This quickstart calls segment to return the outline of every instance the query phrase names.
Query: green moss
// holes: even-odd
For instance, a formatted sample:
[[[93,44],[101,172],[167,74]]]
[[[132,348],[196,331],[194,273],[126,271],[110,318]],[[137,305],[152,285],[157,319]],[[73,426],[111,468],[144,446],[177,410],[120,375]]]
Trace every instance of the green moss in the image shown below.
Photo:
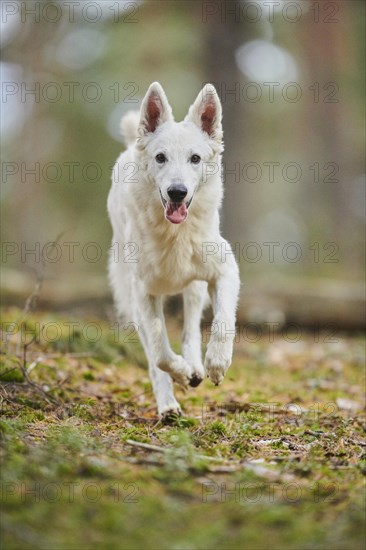
[[[197,548],[260,549],[270,540],[273,547],[286,550],[362,548],[363,504],[361,495],[366,464],[361,444],[365,423],[362,413],[363,395],[359,384],[360,366],[354,358],[360,354],[360,339],[347,338],[344,343],[344,350],[329,350],[331,357],[342,364],[342,372],[331,378],[327,361],[322,358],[315,367],[308,368],[311,341],[301,357],[289,359],[285,367],[268,369],[266,362],[270,344],[261,341],[253,348],[239,345],[230,376],[217,388],[206,381],[196,389],[184,393],[177,389],[177,396],[186,414],[167,427],[159,421],[147,372],[139,367],[135,358],[141,354],[140,344],[114,343],[107,323],[99,320],[103,336],[97,346],[88,345],[79,337],[73,345],[78,354],[72,355],[65,336],[62,343],[41,342],[30,345],[28,366],[37,351],[44,359],[29,373],[32,383],[0,380],[4,390],[3,415],[0,425],[4,529],[3,546],[12,549],[41,547],[50,548]],[[40,313],[29,319],[29,327],[54,320],[62,324],[67,319],[47,313]],[[340,410],[335,401],[337,396],[347,397],[361,407],[351,412]],[[10,340],[3,364],[17,365],[20,358],[14,356],[17,341]],[[160,452],[129,445],[127,439],[159,447]],[[19,318],[19,311],[13,310],[6,318]],[[297,402],[297,413],[287,406]],[[46,397],[50,394],[58,398],[56,403]]]
[[[0,382],[15,382],[22,383],[24,380],[24,375],[19,366],[19,362],[13,360],[11,358],[0,361]]]

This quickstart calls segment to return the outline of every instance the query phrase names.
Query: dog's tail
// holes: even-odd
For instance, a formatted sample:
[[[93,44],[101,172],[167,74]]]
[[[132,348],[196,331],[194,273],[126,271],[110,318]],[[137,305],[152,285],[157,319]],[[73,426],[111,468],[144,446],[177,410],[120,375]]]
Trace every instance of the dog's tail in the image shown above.
[[[120,130],[125,142],[126,146],[133,144],[136,140],[138,136],[138,128],[140,117],[140,112],[135,110],[134,111],[130,110],[122,118],[120,122]]]

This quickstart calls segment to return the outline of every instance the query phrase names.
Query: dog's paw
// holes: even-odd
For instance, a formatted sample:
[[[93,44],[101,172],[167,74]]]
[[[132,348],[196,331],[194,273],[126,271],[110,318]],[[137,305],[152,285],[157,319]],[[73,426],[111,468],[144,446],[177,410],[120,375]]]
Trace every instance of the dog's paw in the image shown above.
[[[201,375],[197,375],[195,372],[191,377],[189,381],[189,385],[192,387],[196,387],[202,382],[203,378]]]
[[[162,423],[167,424],[172,424],[182,416],[182,413],[180,405],[175,401],[176,402],[165,406],[160,409],[159,410],[159,417]]]
[[[182,356],[174,354],[170,359],[166,361],[162,361],[158,363],[158,367],[162,370],[170,374],[174,382],[175,382],[185,388],[188,387],[191,375],[191,368]]]
[[[200,366],[193,367],[191,370],[189,385],[192,387],[196,387],[201,383],[204,378],[205,371],[203,365],[198,365]]]
[[[225,343],[218,341],[213,341],[209,343],[206,354],[204,363],[206,374],[215,385],[219,385],[223,380],[226,372],[231,364],[232,354],[232,343]]]

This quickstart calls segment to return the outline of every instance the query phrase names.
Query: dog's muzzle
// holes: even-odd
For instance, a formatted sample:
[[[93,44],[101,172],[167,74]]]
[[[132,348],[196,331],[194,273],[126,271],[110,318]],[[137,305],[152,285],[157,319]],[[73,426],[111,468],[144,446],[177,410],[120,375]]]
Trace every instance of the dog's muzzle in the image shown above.
[[[187,191],[186,187],[182,185],[176,186],[171,186],[167,191],[170,201],[166,200],[162,195],[160,188],[159,191],[161,199],[164,208],[165,216],[167,220],[174,224],[179,224],[183,222],[187,217],[188,213],[188,209],[192,201],[193,197],[188,201],[184,202],[183,200],[186,196],[188,191]]]
[[[167,193],[171,202],[176,203],[181,203],[184,199],[186,196],[188,192],[187,188],[183,184],[180,184],[176,185],[172,185],[167,189]]]

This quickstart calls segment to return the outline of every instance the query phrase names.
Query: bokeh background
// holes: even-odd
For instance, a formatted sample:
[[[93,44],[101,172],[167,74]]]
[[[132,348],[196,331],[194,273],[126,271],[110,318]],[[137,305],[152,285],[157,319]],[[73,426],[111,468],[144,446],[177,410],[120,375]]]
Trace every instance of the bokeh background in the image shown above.
[[[239,319],[252,321],[299,322],[306,324],[335,322],[346,328],[359,328],[363,321],[363,292],[365,201],[364,132],[365,66],[364,62],[365,4],[357,0],[329,2],[297,1],[135,1],[53,2],[2,2],[1,40],[2,112],[2,222],[3,301],[20,303],[34,286],[37,276],[44,276],[43,303],[58,307],[79,303],[102,304],[110,302],[106,270],[111,231],[106,211],[111,169],[123,145],[118,131],[121,114],[138,107],[151,81],[162,83],[178,120],[183,118],[205,81],[215,83],[223,104],[225,148],[224,159],[226,196],[223,208],[223,233],[232,244],[240,264],[243,288]],[[46,244],[57,240],[57,248]]]

